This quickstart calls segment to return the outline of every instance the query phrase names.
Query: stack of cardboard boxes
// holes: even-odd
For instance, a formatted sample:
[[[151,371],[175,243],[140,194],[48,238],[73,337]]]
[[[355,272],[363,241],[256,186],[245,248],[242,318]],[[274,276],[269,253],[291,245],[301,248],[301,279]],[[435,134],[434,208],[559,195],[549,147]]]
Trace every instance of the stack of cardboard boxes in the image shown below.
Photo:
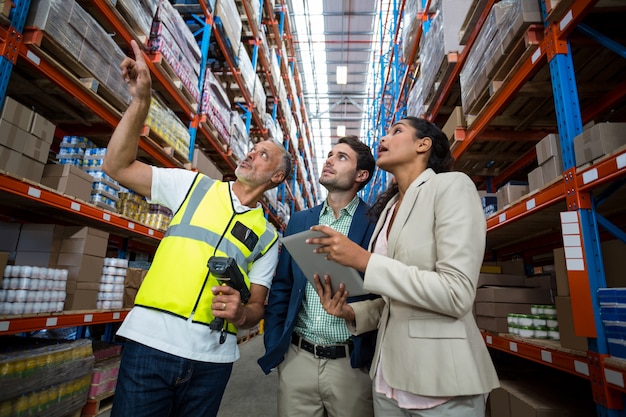
[[[44,167],[46,163],[56,126],[37,113],[19,103],[8,96],[2,106],[2,112],[0,116],[0,169],[17,176],[37,182],[41,180]]]
[[[96,303],[104,259],[107,249],[109,233],[91,227],[77,226],[63,226],[55,224],[34,224],[0,223],[0,231],[9,239],[4,239],[1,250],[7,252],[10,262],[16,265],[22,265],[59,268],[68,270],[68,277],[66,287],[66,295],[64,310],[96,309]]]

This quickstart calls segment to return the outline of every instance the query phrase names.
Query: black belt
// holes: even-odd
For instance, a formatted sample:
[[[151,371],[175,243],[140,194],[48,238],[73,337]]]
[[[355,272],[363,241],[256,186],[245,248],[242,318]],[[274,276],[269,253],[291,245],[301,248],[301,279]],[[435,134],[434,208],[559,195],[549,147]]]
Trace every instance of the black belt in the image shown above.
[[[351,344],[329,345],[318,345],[307,340],[294,333],[291,339],[292,344],[298,346],[304,350],[313,354],[316,358],[333,359],[343,358],[349,356]]]

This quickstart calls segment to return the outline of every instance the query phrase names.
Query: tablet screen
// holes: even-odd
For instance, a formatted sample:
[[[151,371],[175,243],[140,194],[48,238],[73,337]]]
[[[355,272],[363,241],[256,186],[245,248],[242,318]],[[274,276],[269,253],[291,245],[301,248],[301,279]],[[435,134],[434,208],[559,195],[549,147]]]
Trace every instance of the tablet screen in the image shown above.
[[[327,236],[323,232],[307,230],[282,238],[282,242],[304,274],[311,284],[315,286],[313,276],[317,273],[322,279],[325,274],[330,275],[333,292],[342,281],[351,296],[361,295],[367,293],[363,288],[363,279],[357,270],[326,259],[326,253],[315,254],[313,250],[321,245],[308,244],[304,241],[309,238]]]

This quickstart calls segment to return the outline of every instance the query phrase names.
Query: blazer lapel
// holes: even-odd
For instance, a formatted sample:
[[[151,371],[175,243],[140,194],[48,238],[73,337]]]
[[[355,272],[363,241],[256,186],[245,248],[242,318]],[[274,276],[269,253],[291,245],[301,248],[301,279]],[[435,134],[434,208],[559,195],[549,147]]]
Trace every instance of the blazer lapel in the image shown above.
[[[393,223],[389,232],[388,243],[388,256],[393,257],[398,239],[402,230],[413,210],[423,184],[431,178],[436,175],[434,171],[429,168],[417,177],[409,187],[406,192],[396,215]]]
[[[363,224],[363,221],[369,221],[367,218],[367,212],[368,207],[359,197],[359,203],[355,211],[348,234],[348,237],[353,241],[360,244],[363,240],[364,236],[368,229],[367,225]]]

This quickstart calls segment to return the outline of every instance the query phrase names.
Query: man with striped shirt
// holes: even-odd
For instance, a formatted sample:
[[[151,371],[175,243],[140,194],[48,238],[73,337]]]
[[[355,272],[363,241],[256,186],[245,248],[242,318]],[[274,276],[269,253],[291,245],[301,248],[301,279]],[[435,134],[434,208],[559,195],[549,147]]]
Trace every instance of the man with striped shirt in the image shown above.
[[[354,338],[349,333],[344,320],[327,314],[323,309],[315,289],[308,281],[288,252],[283,247],[265,311],[264,338],[266,353],[258,362],[266,374],[277,367],[279,376],[278,401],[278,416],[324,417],[373,416],[371,386],[368,370],[373,354],[376,335],[374,331]],[[376,164],[370,148],[354,136],[340,138],[329,153],[319,180],[329,193],[324,203],[313,208],[294,213],[284,235],[298,233],[318,224],[330,226],[367,249],[374,227],[367,215],[369,206],[356,195],[371,179]],[[367,295],[348,299],[354,301],[375,296]]]

